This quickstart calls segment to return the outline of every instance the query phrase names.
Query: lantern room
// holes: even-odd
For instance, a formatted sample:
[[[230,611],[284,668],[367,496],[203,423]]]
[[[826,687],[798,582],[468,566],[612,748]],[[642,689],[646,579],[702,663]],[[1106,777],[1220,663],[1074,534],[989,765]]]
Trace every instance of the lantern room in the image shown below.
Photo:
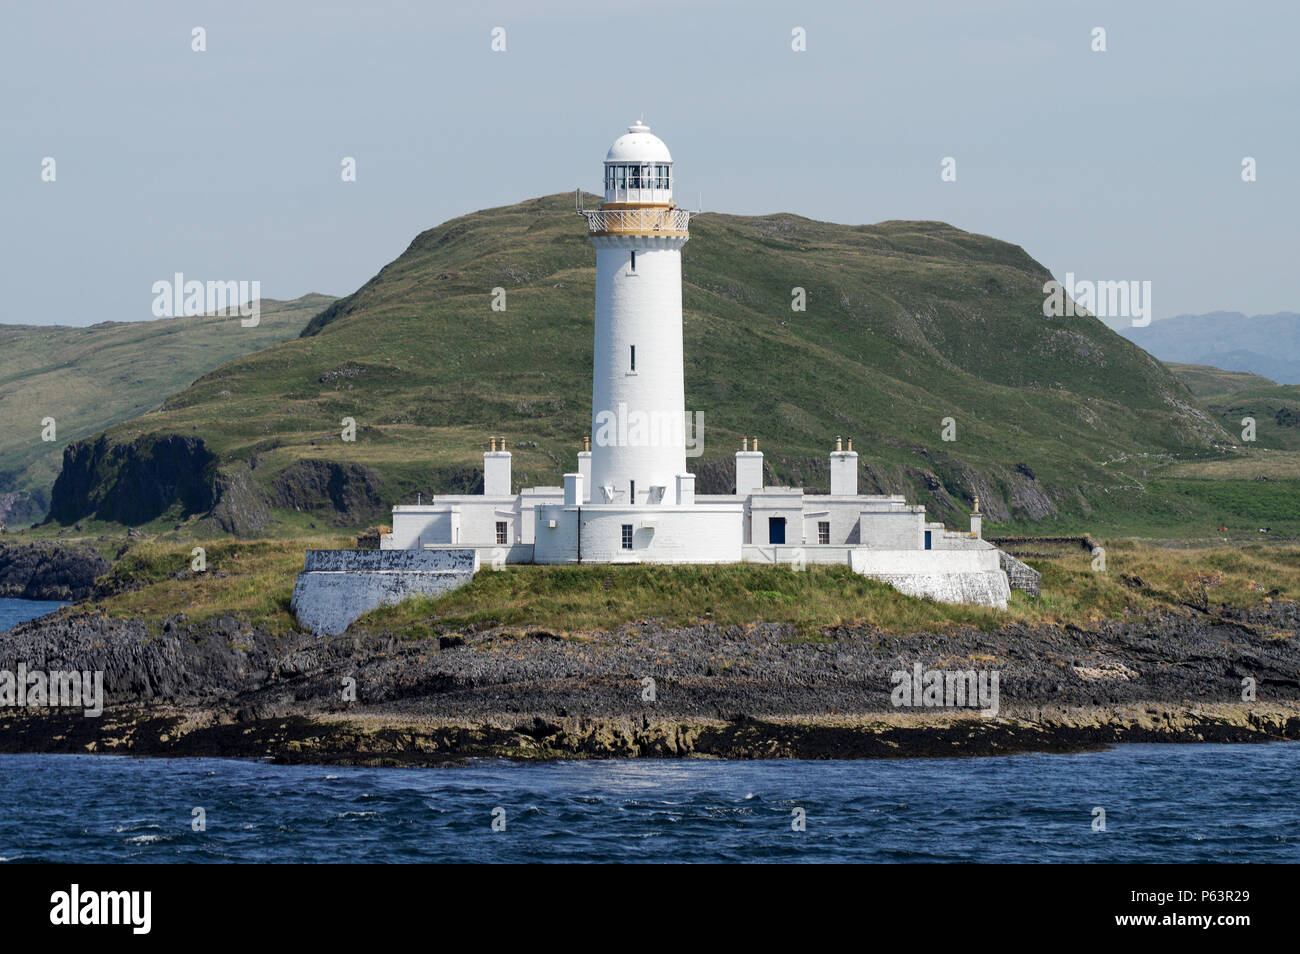
[[[605,208],[632,205],[658,205],[667,206],[672,204],[672,158],[664,142],[650,132],[650,128],[640,121],[628,127],[628,131],[614,142],[608,152],[604,165]]]

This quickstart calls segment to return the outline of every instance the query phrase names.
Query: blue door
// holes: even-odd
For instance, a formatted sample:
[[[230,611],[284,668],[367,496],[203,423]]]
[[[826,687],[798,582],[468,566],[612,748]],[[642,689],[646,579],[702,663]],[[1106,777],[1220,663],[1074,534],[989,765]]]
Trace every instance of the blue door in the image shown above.
[[[932,549],[932,531],[926,530],[924,533],[924,549],[928,550]]]
[[[782,517],[769,517],[769,544],[785,544],[786,540],[786,518]]]

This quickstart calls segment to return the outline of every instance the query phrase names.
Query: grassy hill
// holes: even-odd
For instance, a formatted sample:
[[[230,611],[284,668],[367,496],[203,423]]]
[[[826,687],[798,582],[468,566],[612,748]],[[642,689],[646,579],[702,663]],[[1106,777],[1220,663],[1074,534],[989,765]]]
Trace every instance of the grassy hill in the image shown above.
[[[65,444],[156,408],[164,399],[226,361],[298,335],[309,319],[334,299],[314,293],[292,301],[263,300],[259,326],[243,329],[236,318],[207,316],[170,318],[136,322],[105,322],[86,327],[0,325],[0,523],[20,524],[43,517]],[[56,442],[41,440],[42,418],[56,419]]]
[[[1218,520],[1216,502],[1147,491],[1150,476],[1175,462],[1219,460],[1233,440],[1164,366],[1092,317],[1044,318],[1042,286],[1050,274],[1017,246],[934,222],[897,221],[859,227],[822,223],[787,214],[753,217],[707,214],[695,219],[684,255],[687,408],[704,413],[704,456],[692,462],[702,492],[727,489],[741,434],[761,437],[770,481],[827,490],[827,454],[837,434],[853,437],[862,457],[862,492],[902,492],[958,523],[976,493],[993,521],[1008,526],[1114,525],[1133,516],[1174,526],[1191,514]],[[177,520],[241,534],[298,533],[319,522],[350,527],[383,518],[388,507],[423,492],[475,488],[488,435],[504,435],[515,453],[515,486],[558,483],[589,430],[594,254],[567,194],[469,214],[428,230],[359,290],[322,310],[298,338],[228,361],[152,411],[69,448],[55,495],[52,519],[168,524]],[[339,439],[344,417],[357,421],[356,442]],[[795,287],[807,290],[807,311],[790,309]],[[504,313],[489,307],[496,286],[508,293]],[[953,418],[957,440],[942,440],[943,420]]]
[[[1167,368],[1196,396],[1201,398],[1222,396],[1242,391],[1277,386],[1277,382],[1249,371],[1234,371],[1208,365],[1186,364],[1174,362],[1164,362]]]

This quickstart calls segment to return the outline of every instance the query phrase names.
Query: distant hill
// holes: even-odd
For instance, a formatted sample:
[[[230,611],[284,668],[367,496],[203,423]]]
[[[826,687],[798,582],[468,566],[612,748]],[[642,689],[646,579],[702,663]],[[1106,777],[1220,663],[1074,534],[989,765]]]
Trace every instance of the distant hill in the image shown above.
[[[334,299],[313,293],[291,301],[262,300],[259,326],[243,329],[237,317],[183,317],[134,322],[106,322],[85,327],[0,325],[0,523],[21,524],[44,517],[65,444],[157,407],[167,397],[229,360],[297,335],[310,318]],[[41,440],[43,418],[54,417],[56,442]]]
[[[1209,365],[1228,370],[1252,372],[1282,384],[1300,384],[1300,314],[1287,312],[1249,317],[1237,312],[1213,312],[1201,315],[1183,315],[1156,322],[1141,328],[1126,327],[1118,329],[1120,333],[1162,361]]]
[[[1184,364],[1166,361],[1164,365],[1198,397],[1220,396],[1247,390],[1276,387],[1278,382],[1251,372],[1231,371],[1208,365]]]
[[[1206,456],[1229,437],[1164,366],[1092,317],[1043,318],[1041,290],[1050,273],[1017,246],[935,222],[896,221],[867,226],[831,225],[788,214],[746,217],[710,213],[693,220],[684,260],[687,408],[704,413],[704,455],[691,462],[701,492],[728,490],[741,435],[760,436],[770,482],[828,490],[827,454],[837,435],[852,437],[862,455],[862,492],[904,492],[938,516],[961,523],[974,495],[995,521],[1127,513],[1149,463]],[[595,257],[569,193],[465,215],[428,230],[359,290],[320,311],[300,337],[226,363],[148,413],[68,448],[50,512],[56,524],[88,519],[133,523],[195,519],[237,534],[291,531],[318,520],[352,526],[385,518],[390,505],[437,491],[477,489],[488,435],[504,435],[515,454],[514,485],[559,484],[589,430]],[[339,440],[344,417],[356,420],[356,442]],[[806,289],[807,311],[791,310],[794,288]],[[505,312],[489,307],[496,287],[508,293]],[[956,423],[956,442],[940,438],[946,417]]]

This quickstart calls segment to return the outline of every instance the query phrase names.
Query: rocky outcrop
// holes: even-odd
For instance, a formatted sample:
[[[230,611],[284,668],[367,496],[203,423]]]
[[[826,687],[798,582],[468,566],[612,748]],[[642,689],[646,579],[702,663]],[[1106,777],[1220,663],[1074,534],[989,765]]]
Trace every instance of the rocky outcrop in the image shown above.
[[[45,515],[48,495],[43,491],[30,492],[25,490],[7,491],[0,492],[0,527],[24,525],[36,521]]]
[[[93,591],[96,578],[108,571],[109,562],[90,548],[45,543],[0,543],[0,597],[36,600],[59,600],[74,601],[88,598]]]
[[[341,523],[355,524],[385,514],[385,503],[381,493],[383,481],[374,470],[363,465],[326,460],[306,459],[297,461],[284,469],[274,479],[272,492],[276,506],[289,510],[322,512]]]
[[[262,531],[271,521],[270,505],[265,494],[255,482],[250,465],[241,462],[222,468],[217,472],[214,483],[215,503],[206,517],[222,531],[243,537],[252,536]]]
[[[201,439],[171,434],[144,435],[128,443],[115,443],[102,434],[95,438],[74,442],[65,449],[62,468],[54,484],[47,523],[70,524],[89,517],[133,526],[151,521],[178,504],[182,516],[205,513],[212,507],[215,497],[214,480],[216,459]]]

